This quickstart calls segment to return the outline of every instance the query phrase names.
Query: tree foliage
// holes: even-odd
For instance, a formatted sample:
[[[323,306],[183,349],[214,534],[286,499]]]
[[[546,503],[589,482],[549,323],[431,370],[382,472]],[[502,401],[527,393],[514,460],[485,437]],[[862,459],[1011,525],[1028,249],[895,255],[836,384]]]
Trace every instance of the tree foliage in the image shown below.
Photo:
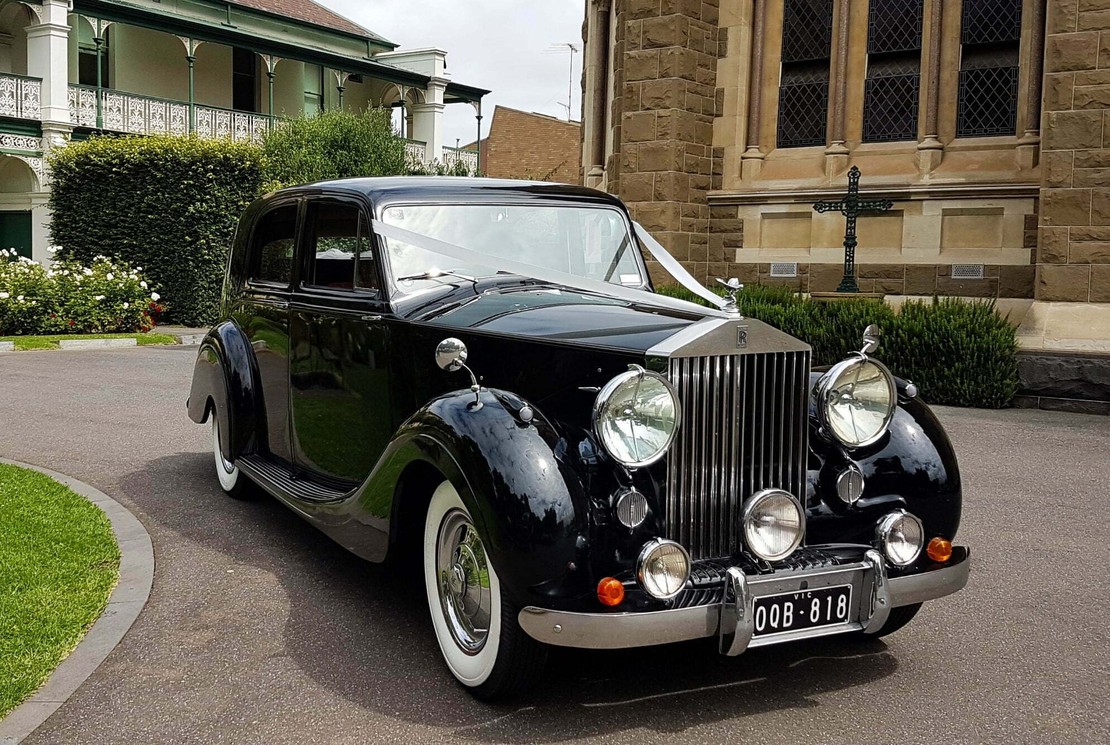
[[[361,113],[331,110],[312,117],[285,120],[264,138],[263,145],[268,189],[343,178],[402,175],[409,171],[404,141],[395,133],[388,109],[371,109]]]

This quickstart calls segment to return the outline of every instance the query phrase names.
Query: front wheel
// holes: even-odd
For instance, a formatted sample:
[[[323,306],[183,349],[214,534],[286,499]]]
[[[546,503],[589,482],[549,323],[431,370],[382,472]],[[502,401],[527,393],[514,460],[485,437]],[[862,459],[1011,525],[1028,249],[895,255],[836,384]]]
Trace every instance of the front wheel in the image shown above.
[[[546,648],[525,634],[517,622],[517,609],[502,592],[500,581],[468,512],[454,487],[445,480],[434,492],[426,515],[423,545],[424,578],[433,628],[446,664],[457,680],[476,698],[490,700],[525,691],[541,673],[546,659]]]

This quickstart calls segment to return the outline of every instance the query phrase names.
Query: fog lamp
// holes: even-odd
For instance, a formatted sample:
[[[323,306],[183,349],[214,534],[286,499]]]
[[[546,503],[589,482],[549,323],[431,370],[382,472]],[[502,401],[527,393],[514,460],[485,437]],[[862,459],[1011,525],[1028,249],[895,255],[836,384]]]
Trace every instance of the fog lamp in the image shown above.
[[[691,564],[687,551],[679,544],[673,541],[657,538],[645,544],[637,560],[636,571],[638,581],[643,590],[654,598],[662,600],[669,599],[677,595],[684,587],[689,577]]]
[[[801,543],[804,533],[804,517],[801,505],[795,497],[787,492],[775,489],[768,489],[758,493],[749,499],[743,510],[742,523],[746,547],[756,556],[767,561],[779,561],[793,553]]]
[[[913,515],[903,510],[887,514],[878,524],[876,534],[879,542],[888,560],[896,566],[902,567],[910,565],[918,558],[924,546],[924,530],[921,521]]]

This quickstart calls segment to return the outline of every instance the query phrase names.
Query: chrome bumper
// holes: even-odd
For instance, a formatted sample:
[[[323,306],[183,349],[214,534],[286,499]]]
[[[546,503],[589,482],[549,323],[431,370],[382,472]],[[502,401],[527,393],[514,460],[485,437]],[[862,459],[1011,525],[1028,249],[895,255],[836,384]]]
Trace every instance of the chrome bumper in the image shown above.
[[[963,554],[947,566],[904,577],[888,578],[884,559],[877,551],[868,550],[862,562],[812,571],[799,571],[749,577],[737,568],[729,569],[724,602],[689,608],[633,613],[581,613],[550,610],[531,606],[520,610],[518,621],[527,634],[537,640],[551,645],[595,649],[634,648],[718,636],[722,654],[735,655],[753,647],[855,631],[874,633],[881,629],[891,608],[918,603],[952,594],[966,586],[970,570],[970,552],[963,548]],[[851,582],[859,601],[853,618],[848,623],[758,637],[754,636],[753,610],[755,597],[799,590],[804,585],[811,589]]]

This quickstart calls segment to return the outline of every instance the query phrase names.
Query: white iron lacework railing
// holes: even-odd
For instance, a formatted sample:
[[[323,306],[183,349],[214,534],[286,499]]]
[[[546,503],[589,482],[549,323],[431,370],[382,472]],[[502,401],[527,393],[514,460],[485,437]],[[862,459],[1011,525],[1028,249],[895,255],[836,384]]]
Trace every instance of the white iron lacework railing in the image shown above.
[[[103,89],[99,93],[101,105],[99,128],[133,134],[162,134],[183,135],[189,132],[189,103]],[[194,105],[195,131],[199,136],[207,138],[228,138],[238,142],[259,142],[271,126],[271,118],[265,115],[206,106]],[[69,85],[69,106],[71,121],[80,126],[97,128],[97,105],[98,89],[89,86]]]
[[[462,163],[470,174],[475,174],[478,170],[478,155],[477,151],[463,148],[443,147],[442,160],[443,164],[450,168],[454,167],[457,163]]]
[[[406,159],[418,163],[426,163],[426,156],[427,146],[425,142],[413,140],[406,140],[405,145]]]
[[[24,119],[40,120],[41,112],[41,79],[7,73],[0,74],[0,116]]]
[[[195,106],[195,131],[199,136],[207,138],[229,138],[236,142],[260,142],[272,126],[270,117],[266,115],[205,106]]]

